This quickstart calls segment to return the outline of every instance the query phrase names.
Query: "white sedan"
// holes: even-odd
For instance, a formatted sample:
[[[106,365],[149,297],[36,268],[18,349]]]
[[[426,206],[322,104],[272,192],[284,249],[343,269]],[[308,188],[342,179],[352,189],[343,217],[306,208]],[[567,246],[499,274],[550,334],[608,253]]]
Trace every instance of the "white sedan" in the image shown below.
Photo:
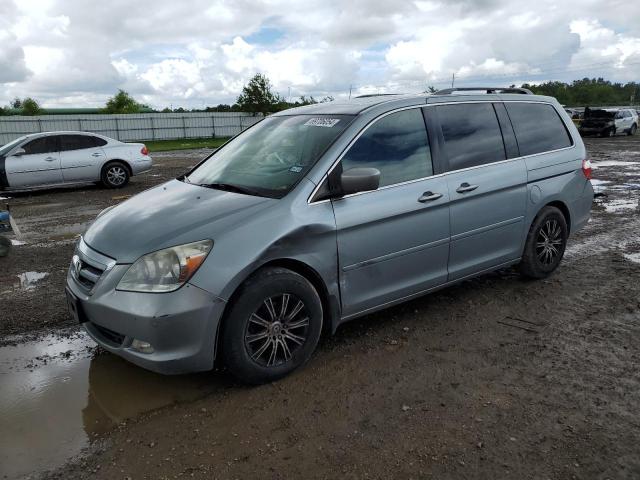
[[[152,160],[145,145],[140,143],[125,143],[97,134],[69,131],[71,132],[50,132],[26,135],[0,147],[0,190],[18,190],[93,182],[100,182],[109,188],[121,188],[127,184],[131,176],[150,170],[152,166]]]

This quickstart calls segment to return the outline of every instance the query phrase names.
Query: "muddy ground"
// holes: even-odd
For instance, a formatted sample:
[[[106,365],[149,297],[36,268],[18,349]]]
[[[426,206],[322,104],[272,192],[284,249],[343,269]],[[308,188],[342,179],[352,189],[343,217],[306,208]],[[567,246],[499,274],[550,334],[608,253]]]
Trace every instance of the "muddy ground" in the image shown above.
[[[24,414],[19,406],[32,400],[26,387],[20,401],[0,402],[0,420],[14,436],[9,440],[25,450],[20,468],[10,468],[8,438],[0,439],[0,472],[13,479],[24,475],[27,464],[35,476],[54,466],[48,478],[438,478],[533,478],[537,479],[640,478],[640,151],[640,136],[585,139],[598,189],[605,195],[597,199],[589,226],[572,237],[563,263],[555,275],[542,282],[523,281],[513,269],[491,274],[346,324],[333,337],[324,339],[308,367],[277,383],[255,388],[235,386],[223,371],[172,379],[147,373],[97,349],[77,335],[66,313],[63,292],[64,277],[73,247],[73,238],[102,208],[185,170],[202,152],[156,154],[156,166],[150,174],[136,178],[128,188],[115,192],[93,187],[12,196],[10,201],[26,242],[0,263],[0,337],[5,344],[19,344],[0,349],[0,381],[32,376],[36,386],[48,368],[60,368],[60,395],[70,404],[61,419],[53,401],[32,405],[33,413]],[[59,348],[49,339],[50,356],[18,350],[26,339],[64,330],[69,345]],[[46,422],[75,425],[85,438],[72,448],[56,440],[59,428],[46,429]],[[43,434],[23,431],[36,411],[43,416]],[[53,453],[60,448],[53,462],[40,449]]]

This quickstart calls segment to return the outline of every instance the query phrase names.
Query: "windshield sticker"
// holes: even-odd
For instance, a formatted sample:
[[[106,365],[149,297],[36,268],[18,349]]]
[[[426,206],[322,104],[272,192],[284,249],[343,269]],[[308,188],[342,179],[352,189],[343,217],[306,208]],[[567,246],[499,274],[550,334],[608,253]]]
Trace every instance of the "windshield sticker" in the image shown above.
[[[301,172],[303,168],[300,166],[295,165],[297,166],[293,166],[288,170],[291,172],[297,173]]]
[[[328,127],[332,127],[335,125],[339,122],[339,119],[327,118],[312,118],[305,123],[303,124],[306,126]]]

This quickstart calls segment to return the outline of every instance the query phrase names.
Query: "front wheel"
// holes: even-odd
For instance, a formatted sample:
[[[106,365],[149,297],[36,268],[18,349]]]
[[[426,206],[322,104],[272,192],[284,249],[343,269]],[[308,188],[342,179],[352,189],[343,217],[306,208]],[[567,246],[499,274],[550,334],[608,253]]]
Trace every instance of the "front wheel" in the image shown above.
[[[542,279],[548,277],[557,268],[561,261],[565,250],[568,236],[568,230],[565,218],[561,211],[557,207],[547,206],[538,214],[532,225],[528,234],[522,259],[519,266],[521,274],[526,277],[536,279]]]
[[[321,301],[313,285],[303,276],[284,268],[266,268],[253,276],[242,286],[223,323],[221,343],[223,360],[230,373],[242,382],[250,384],[261,384],[279,379],[305,364],[309,360],[317,345],[322,329],[323,314]]]
[[[101,182],[105,187],[114,189],[123,187],[127,185],[129,181],[130,175],[128,168],[122,162],[113,162],[103,166],[101,177]]]

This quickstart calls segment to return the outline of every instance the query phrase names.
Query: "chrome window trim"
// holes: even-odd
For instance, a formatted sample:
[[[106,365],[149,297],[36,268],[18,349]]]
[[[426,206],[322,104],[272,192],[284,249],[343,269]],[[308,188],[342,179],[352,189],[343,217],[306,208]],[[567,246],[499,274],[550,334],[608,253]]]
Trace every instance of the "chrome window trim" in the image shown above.
[[[312,200],[328,176],[335,168],[352,146],[368,128],[382,118],[390,114],[409,109],[429,107],[444,105],[471,104],[476,103],[494,103],[498,102],[507,103],[525,103],[544,104],[552,106],[558,115],[565,128],[567,128],[571,142],[571,146],[498,161],[450,171],[426,177],[411,180],[381,187],[375,190],[355,193],[338,198],[340,199],[349,198],[354,196],[371,193],[386,189],[405,185],[433,178],[443,177],[452,174],[489,166],[505,163],[576,148],[576,143],[572,134],[562,117],[553,103],[548,101],[514,100],[487,99],[489,100],[474,100],[454,102],[446,102],[427,104],[421,104],[398,108],[384,113],[372,120],[352,139],[340,154],[336,160],[322,177],[307,199],[307,204],[311,205],[320,204],[331,201],[333,199],[325,199],[317,201]]]

